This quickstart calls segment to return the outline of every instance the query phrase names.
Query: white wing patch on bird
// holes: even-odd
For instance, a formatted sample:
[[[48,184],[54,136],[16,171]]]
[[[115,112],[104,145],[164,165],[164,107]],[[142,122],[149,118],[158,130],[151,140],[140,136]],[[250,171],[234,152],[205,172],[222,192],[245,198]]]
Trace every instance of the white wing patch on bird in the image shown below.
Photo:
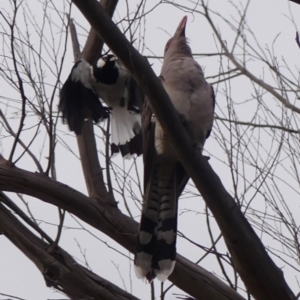
[[[78,82],[80,81],[86,88],[91,89],[92,89],[91,83],[91,77],[90,66],[85,60],[81,60],[77,66],[73,71],[71,74],[71,80],[75,81],[73,82]]]
[[[100,58],[97,62],[97,67],[101,69],[102,68],[103,68],[106,63],[106,61],[102,58]]]
[[[137,124],[139,124],[139,130],[137,131],[140,131],[141,116],[138,114],[133,114],[131,113],[127,110],[122,107],[115,106],[111,113],[111,141],[117,145],[122,144],[124,144],[129,141],[135,136],[137,129]]]

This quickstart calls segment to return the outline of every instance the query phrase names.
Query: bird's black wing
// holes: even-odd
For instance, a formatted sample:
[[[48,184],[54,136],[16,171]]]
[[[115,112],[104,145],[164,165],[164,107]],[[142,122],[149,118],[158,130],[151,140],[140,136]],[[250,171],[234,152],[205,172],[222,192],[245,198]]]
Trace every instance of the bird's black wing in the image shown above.
[[[85,86],[81,78],[76,78],[76,81],[72,75],[72,74],[76,69],[84,67],[82,61],[78,61],[73,67],[71,73],[61,89],[60,94],[59,110],[62,114],[63,122],[68,124],[70,130],[75,132],[77,135],[81,134],[82,129],[85,118],[91,117],[96,123],[100,121],[109,116],[108,108],[103,106],[95,92],[92,87],[89,88]]]

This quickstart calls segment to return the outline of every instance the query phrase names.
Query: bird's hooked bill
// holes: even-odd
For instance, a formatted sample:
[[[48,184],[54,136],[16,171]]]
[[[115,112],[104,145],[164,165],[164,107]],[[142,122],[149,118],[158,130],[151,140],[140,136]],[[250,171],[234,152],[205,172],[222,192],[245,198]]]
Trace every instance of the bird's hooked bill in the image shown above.
[[[184,36],[185,38],[185,30],[188,17],[186,16],[184,16],[178,26],[174,35],[174,38]]]

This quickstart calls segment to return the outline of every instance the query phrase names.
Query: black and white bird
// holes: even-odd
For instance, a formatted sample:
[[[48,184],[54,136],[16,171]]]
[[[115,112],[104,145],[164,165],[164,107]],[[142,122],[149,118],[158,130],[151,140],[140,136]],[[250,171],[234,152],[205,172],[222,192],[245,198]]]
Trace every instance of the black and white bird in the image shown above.
[[[74,65],[70,74],[63,86],[60,93],[59,111],[61,111],[64,123],[68,123],[70,130],[75,132],[78,136],[81,134],[83,125],[85,120],[90,117],[96,123],[110,117],[111,138],[112,152],[118,152],[120,150],[123,156],[135,154],[140,155],[142,151],[141,120],[141,110],[144,100],[144,96],[142,91],[128,71],[127,71],[114,55],[108,54],[100,57],[95,64],[91,65],[86,61],[82,59]],[[103,106],[100,99],[107,105]]]
[[[176,254],[177,217],[178,199],[187,182],[189,177],[165,136],[163,128],[153,114],[151,107],[146,101],[142,119],[142,127],[144,142],[143,150],[144,168],[144,199],[137,244],[137,248],[134,261],[137,278],[145,278],[150,282],[156,277],[161,281],[166,280],[173,271],[175,266]],[[163,64],[160,77],[162,84],[169,96],[175,108],[179,114],[187,131],[195,145],[195,155],[202,152],[206,140],[209,136],[213,125],[215,100],[212,86],[206,82],[201,67],[193,58],[191,49],[187,43],[185,32],[187,17],[183,17],[174,35],[166,44]]]

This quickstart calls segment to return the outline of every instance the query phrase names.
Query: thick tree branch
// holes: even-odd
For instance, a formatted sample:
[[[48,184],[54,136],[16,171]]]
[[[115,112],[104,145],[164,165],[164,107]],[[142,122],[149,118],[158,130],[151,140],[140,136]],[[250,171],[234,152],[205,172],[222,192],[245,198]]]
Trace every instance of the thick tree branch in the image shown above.
[[[149,96],[152,107],[159,121],[162,125],[169,140],[176,153],[194,182],[213,214],[221,230],[228,248],[232,256],[236,268],[249,291],[257,299],[276,299],[280,300],[295,299],[295,297],[285,281],[282,272],[274,263],[269,256],[260,240],[231,196],[222,185],[221,180],[202,156],[195,156],[191,141],[180,122],[179,118],[167,94],[156,77],[148,62],[133,47],[95,0],[72,0],[103,40],[121,60],[125,66],[132,74],[145,92]]]
[[[39,225],[24,213],[11,199],[2,192],[0,192],[0,202],[2,202],[4,204],[16,214],[32,228],[38,233],[40,234],[42,238],[50,244],[54,243],[53,242],[52,238],[45,233],[39,226]]]
[[[82,52],[82,57],[90,63],[94,62],[98,59],[103,47],[103,42],[93,28],[91,28],[89,35],[84,48]],[[110,17],[111,19],[112,17],[118,2],[118,0],[101,0],[100,3],[102,6],[106,11]]]
[[[81,161],[82,168],[88,192],[89,196],[102,202],[106,202],[112,205],[116,205],[114,198],[109,194],[106,188],[103,175],[101,166],[99,161],[96,142],[93,125],[93,121],[89,118],[84,124],[81,135],[77,136],[77,142],[79,150]]]
[[[137,230],[137,224],[133,225],[130,218],[122,214],[118,208],[105,202],[95,200],[90,198],[67,186],[57,182],[45,176],[36,173],[32,173],[15,167],[11,167],[8,163],[0,160],[0,191],[6,191],[17,192],[32,196],[66,210],[75,215],[84,221],[105,233],[133,253],[135,237]]]
[[[88,224],[101,231],[106,234],[132,253],[134,253],[138,223],[120,212],[117,207],[89,198],[77,191],[65,185],[55,181],[43,175],[26,171],[10,165],[0,155],[0,190],[4,191],[17,192],[32,196],[41,200],[64,209],[73,214]],[[189,261],[180,255],[177,255],[177,262],[173,273],[170,278],[173,283],[184,291],[200,300],[214,299],[223,300],[243,300],[244,298],[209,272]]]
[[[116,205],[115,199],[107,191],[105,184],[101,166],[99,161],[96,142],[92,120],[90,119],[84,123],[81,135],[77,136],[77,142],[79,150],[83,172],[89,196],[95,199],[101,199],[102,203],[104,201],[113,205]],[[96,33],[92,27],[91,29],[82,53],[78,53],[78,48],[74,47],[73,46],[74,58],[80,57],[91,63],[98,59],[101,53],[103,45],[103,42]],[[119,0],[101,0],[100,3],[111,18]],[[74,45],[76,36],[72,35],[73,45]]]
[[[126,300],[137,300],[137,298],[126,292],[115,285],[88,270],[79,264],[66,252],[62,249],[58,247],[53,251],[49,252],[49,245],[36,236],[19,221],[4,205],[0,203],[0,231],[36,265],[43,275],[47,285],[58,289],[73,299],[95,299]]]
[[[290,1],[300,5],[300,0],[288,0]]]

